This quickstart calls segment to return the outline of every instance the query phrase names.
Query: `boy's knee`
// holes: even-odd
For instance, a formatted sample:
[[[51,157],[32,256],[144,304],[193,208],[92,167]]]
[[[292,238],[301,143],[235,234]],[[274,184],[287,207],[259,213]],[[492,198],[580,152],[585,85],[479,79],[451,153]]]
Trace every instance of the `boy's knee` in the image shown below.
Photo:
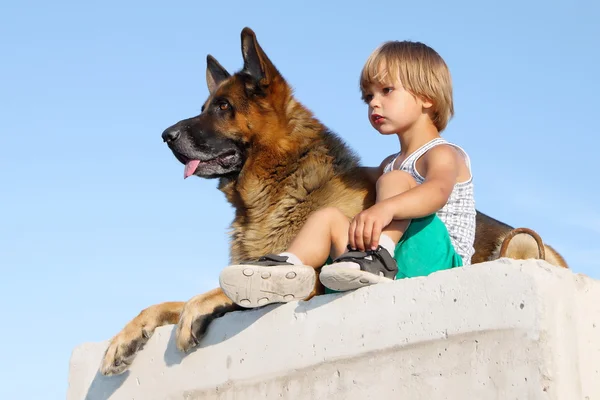
[[[313,218],[332,220],[341,218],[345,218],[345,217],[341,210],[335,207],[326,207],[313,212]]]
[[[380,176],[377,182],[377,187],[376,185],[378,191],[383,188],[393,188],[406,187],[406,189],[411,188],[417,185],[417,184],[413,177],[408,173],[404,171],[395,170],[384,174]]]

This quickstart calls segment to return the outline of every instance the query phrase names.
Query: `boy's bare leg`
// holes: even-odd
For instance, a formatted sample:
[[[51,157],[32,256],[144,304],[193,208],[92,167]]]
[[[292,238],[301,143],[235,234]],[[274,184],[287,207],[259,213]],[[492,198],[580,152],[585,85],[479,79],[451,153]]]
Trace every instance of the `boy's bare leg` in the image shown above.
[[[396,263],[393,259],[396,245],[410,224],[410,220],[395,220],[382,230],[379,240],[379,244],[384,250],[377,251],[377,256],[350,252],[344,255],[344,260],[323,267],[319,277],[324,286],[334,290],[342,291],[355,289],[360,287],[382,282],[391,282],[397,271]],[[411,175],[402,171],[392,171],[381,176],[377,182],[377,203],[411,189],[417,185]],[[355,240],[359,251],[371,250],[368,240],[370,232],[365,239],[364,232],[356,231]],[[363,269],[357,261],[357,257],[371,266],[372,270],[368,268]],[[372,263],[373,259],[377,263]],[[377,257],[383,257],[376,260]]]
[[[331,252],[336,257],[346,249],[348,237],[349,221],[347,217],[336,208],[325,208],[311,214],[290,246],[287,252],[277,255],[267,255],[257,262],[252,262],[229,266],[220,273],[220,285],[224,293],[235,303],[243,307],[250,308],[261,306],[272,303],[293,301],[308,298],[314,291],[316,283],[316,274],[314,269],[323,266]]]
[[[317,268],[323,265],[329,255],[336,257],[346,251],[348,241],[349,219],[337,208],[329,207],[317,211],[311,214],[298,234],[294,239],[286,252],[297,256],[302,264],[311,266]]]
[[[417,184],[413,177],[409,174],[403,171],[392,171],[383,175],[378,179],[376,188],[377,192],[376,203],[390,198],[414,188]],[[382,230],[382,234],[386,234],[396,245],[410,224],[410,220],[395,220]]]

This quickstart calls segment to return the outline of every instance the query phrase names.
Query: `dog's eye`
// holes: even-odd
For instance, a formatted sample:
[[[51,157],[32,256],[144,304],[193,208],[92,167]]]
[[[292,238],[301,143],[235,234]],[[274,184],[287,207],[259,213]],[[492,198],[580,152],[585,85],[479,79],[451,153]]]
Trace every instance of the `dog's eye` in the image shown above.
[[[222,110],[228,110],[230,106],[228,102],[222,101],[224,102],[220,102],[218,105],[221,111]]]

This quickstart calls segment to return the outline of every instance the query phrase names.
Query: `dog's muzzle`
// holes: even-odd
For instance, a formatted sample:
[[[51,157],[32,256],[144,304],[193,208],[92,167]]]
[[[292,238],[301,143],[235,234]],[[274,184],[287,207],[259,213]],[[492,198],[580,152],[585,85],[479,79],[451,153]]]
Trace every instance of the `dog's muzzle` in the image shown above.
[[[177,127],[170,127],[165,130],[162,134],[162,138],[165,143],[169,144],[174,142],[180,138],[181,134],[181,130]]]

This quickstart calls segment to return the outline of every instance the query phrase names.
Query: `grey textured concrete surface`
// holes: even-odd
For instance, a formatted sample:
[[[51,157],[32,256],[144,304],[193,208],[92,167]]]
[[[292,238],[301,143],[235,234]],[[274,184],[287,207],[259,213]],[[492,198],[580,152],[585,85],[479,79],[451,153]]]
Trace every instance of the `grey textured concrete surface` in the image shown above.
[[[310,300],[231,313],[214,321],[197,350],[184,356],[174,347],[174,326],[159,328],[127,372],[120,376],[105,377],[97,373],[107,342],[82,344],[74,349],[70,363],[68,400],[261,399],[533,399],[600,400],[600,282],[535,260],[521,261],[501,260],[433,274],[427,277],[402,280],[345,293],[321,296]]]

